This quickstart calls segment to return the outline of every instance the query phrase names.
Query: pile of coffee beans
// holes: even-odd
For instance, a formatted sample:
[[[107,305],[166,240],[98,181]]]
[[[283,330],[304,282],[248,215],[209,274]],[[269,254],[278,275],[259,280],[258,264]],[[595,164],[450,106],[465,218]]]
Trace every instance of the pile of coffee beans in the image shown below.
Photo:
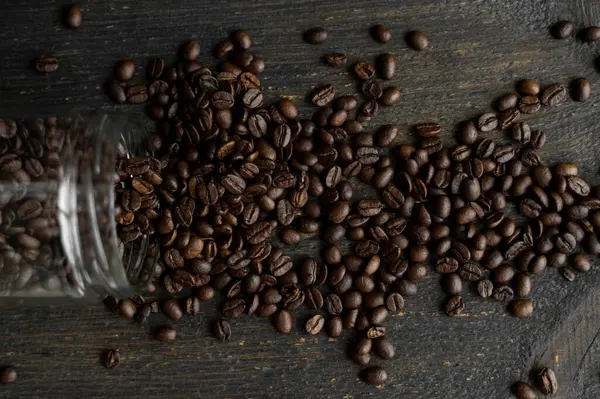
[[[172,66],[157,58],[148,63],[145,83],[129,84],[135,70],[132,60],[118,63],[114,80],[107,84],[108,95],[118,103],[145,104],[157,128],[149,137],[148,155],[120,158],[117,221],[123,242],[149,236],[153,238],[152,253],[159,257],[152,292],[158,287],[173,295],[186,293],[186,297],[148,303],[141,296],[119,302],[110,297],[107,301],[129,318],[139,317],[143,322],[160,308],[172,320],[198,313],[200,303],[219,295],[221,318],[213,322],[214,337],[228,341],[233,333],[227,319],[245,314],[271,318],[278,333],[288,333],[294,328],[291,312],[303,305],[314,311],[303,327],[313,336],[324,330],[331,337],[339,337],[345,329],[355,329],[357,336],[351,352],[355,362],[367,367],[373,354],[384,360],[394,358],[394,344],[385,336],[388,314],[402,314],[406,297],[417,294],[419,280],[427,278],[432,269],[441,275],[442,290],[448,295],[442,307],[449,316],[460,315],[466,306],[460,294],[472,283],[481,297],[507,302],[509,311],[518,318],[533,315],[532,280],[549,268],[558,268],[569,281],[592,266],[586,254],[576,252],[580,244],[591,254],[600,254],[600,243],[595,232],[600,226],[600,187],[590,188],[573,162],[545,165],[537,152],[547,141],[545,132],[533,129],[526,121],[544,107],[557,106],[568,99],[569,90],[559,82],[543,88],[532,78],[518,83],[518,90],[498,98],[495,110],[458,124],[455,146],[445,147],[440,138],[443,128],[433,121],[414,125],[414,143],[398,144],[399,127],[387,124],[367,133],[361,123],[401,100],[401,90],[383,83],[393,78],[398,64],[392,53],[382,53],[375,64],[359,60],[352,66],[362,92],[338,97],[335,86],[328,84],[314,88],[309,99],[316,108],[310,119],[301,119],[296,104],[286,99],[266,105],[259,75],[264,69],[264,60],[251,51],[252,39],[246,31],[237,31],[217,46],[215,54],[224,59],[217,71],[198,63],[200,43],[193,41],[183,44],[179,61]],[[318,234],[324,245],[321,257],[308,256],[294,263],[285,248]],[[589,81],[581,77],[572,83],[571,98],[584,102],[591,94]],[[389,375],[379,367],[370,367],[360,374],[368,384],[385,384]],[[410,46],[419,51],[428,47],[426,34],[414,30],[406,37]],[[371,199],[353,199],[357,181],[370,185],[379,193]],[[327,29],[315,28],[304,33],[307,42],[318,45],[327,39]],[[340,68],[348,62],[343,52],[326,54],[326,64]],[[392,38],[388,29],[378,24],[372,31],[375,39],[384,43]],[[175,330],[166,326],[157,331],[157,340],[175,340]],[[516,204],[526,223],[505,214],[509,201]],[[513,143],[492,139],[492,132],[504,133]],[[342,241],[352,241],[352,250],[344,254]]]

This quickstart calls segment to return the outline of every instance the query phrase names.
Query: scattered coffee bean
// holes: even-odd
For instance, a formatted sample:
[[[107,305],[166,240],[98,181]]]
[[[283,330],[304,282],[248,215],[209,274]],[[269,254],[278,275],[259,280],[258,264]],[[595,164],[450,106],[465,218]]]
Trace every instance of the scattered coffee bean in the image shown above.
[[[384,384],[388,382],[388,374],[383,368],[379,367],[372,367],[362,371],[361,376],[364,382],[370,385],[379,385]]]
[[[420,51],[425,50],[428,46],[428,40],[424,32],[417,31],[413,31],[407,34],[407,42],[409,46],[415,50]]]
[[[48,73],[55,72],[59,66],[57,57],[51,56],[38,56],[35,61],[35,67],[38,72],[43,73]]]
[[[541,393],[545,395],[551,395],[555,394],[558,390],[558,386],[555,374],[553,370],[549,368],[545,367],[538,371],[536,378],[537,386]]]
[[[582,40],[586,42],[591,42],[595,41],[600,40],[600,27],[595,26],[591,26],[584,29],[581,36]]]
[[[315,45],[324,43],[327,39],[328,33],[326,29],[321,27],[317,27],[319,28],[313,28],[307,31],[304,36],[306,41],[310,44]]]
[[[68,8],[65,19],[65,23],[68,27],[73,29],[78,28],[82,25],[83,19],[83,13],[81,7],[78,5],[72,5]]]
[[[106,351],[104,355],[104,365],[107,369],[111,369],[115,368],[119,366],[121,361],[121,357],[120,353],[118,349],[113,349]]]
[[[536,399],[537,395],[533,387],[530,385],[526,383],[522,382],[517,382],[513,387],[513,391],[517,399]]]
[[[564,39],[570,37],[573,33],[573,24],[569,21],[563,21],[565,20],[557,22],[551,29],[551,34],[557,39]]]
[[[158,329],[155,335],[157,340],[161,341],[162,342],[170,342],[175,340],[176,338],[176,330],[172,328],[164,327],[159,329]]]
[[[227,341],[231,339],[232,333],[230,323],[225,320],[216,320],[213,325],[213,333],[216,338],[221,341]]]
[[[1,384],[6,385],[11,384],[15,382],[17,378],[17,373],[16,368],[8,366],[10,367],[5,367],[2,371],[0,378]]]
[[[573,81],[571,85],[571,96],[573,100],[582,102],[588,100],[591,94],[591,86],[589,81],[585,78],[578,78]]]

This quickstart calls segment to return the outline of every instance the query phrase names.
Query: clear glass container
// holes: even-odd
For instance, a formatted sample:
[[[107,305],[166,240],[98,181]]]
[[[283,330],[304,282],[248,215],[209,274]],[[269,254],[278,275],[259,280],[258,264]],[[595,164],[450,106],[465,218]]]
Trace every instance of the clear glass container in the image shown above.
[[[35,299],[39,304],[57,299],[96,300],[104,295],[126,297],[142,290],[151,280],[154,266],[153,247],[145,234],[125,244],[120,240],[115,221],[115,190],[122,184],[114,170],[118,156],[128,156],[128,146],[134,136],[126,130],[124,121],[104,115],[88,117],[36,119],[28,122],[0,119],[0,301]]]

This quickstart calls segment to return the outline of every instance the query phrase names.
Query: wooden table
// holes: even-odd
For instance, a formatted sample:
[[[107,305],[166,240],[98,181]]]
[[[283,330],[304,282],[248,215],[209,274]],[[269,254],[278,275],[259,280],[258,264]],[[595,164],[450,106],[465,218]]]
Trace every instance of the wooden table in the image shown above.
[[[267,58],[267,69],[262,78],[269,100],[288,95],[302,105],[307,91],[318,83],[331,82],[342,92],[354,93],[355,82],[345,72],[325,67],[319,57],[329,51],[346,51],[351,61],[370,60],[385,50],[399,57],[399,72],[393,82],[403,89],[403,101],[368,126],[394,122],[402,127],[401,141],[411,140],[408,127],[416,122],[439,121],[450,140],[453,123],[486,111],[495,97],[512,89],[519,78],[537,78],[543,85],[585,75],[592,82],[594,97],[584,104],[568,103],[542,112],[530,123],[548,133],[549,143],[542,152],[546,161],[575,159],[591,182],[598,183],[598,74],[593,65],[600,45],[550,39],[548,27],[559,19],[571,19],[577,29],[600,22],[600,3],[551,0],[341,1],[162,1],[92,0],[84,2],[85,22],[79,30],[67,30],[60,22],[61,1],[10,1],[2,0],[0,27],[0,116],[31,116],[89,109],[114,110],[101,88],[117,59],[132,58],[142,67],[151,56],[173,57],[181,42],[194,37],[202,42],[202,61],[211,62],[212,47],[234,29],[248,28],[256,41],[252,51]],[[569,284],[553,269],[534,281],[535,316],[524,321],[509,317],[503,304],[478,298],[469,290],[464,317],[448,318],[439,311],[443,298],[435,272],[420,285],[419,296],[407,300],[406,315],[393,317],[388,327],[398,350],[395,360],[386,364],[393,381],[381,389],[357,381],[358,367],[344,355],[352,333],[333,340],[300,332],[279,336],[267,321],[246,317],[233,321],[233,341],[217,343],[206,327],[215,313],[214,304],[204,306],[202,316],[177,321],[178,340],[168,345],[150,339],[151,328],[166,321],[155,319],[146,329],[108,312],[100,305],[83,308],[7,308],[0,313],[0,365],[14,365],[20,373],[16,384],[0,388],[0,397],[70,398],[119,397],[208,398],[255,397],[326,398],[508,398],[513,381],[528,379],[529,370],[540,365],[552,366],[558,374],[561,398],[600,398],[600,331],[600,274],[597,262],[591,272]],[[43,77],[31,69],[31,59],[46,52],[60,57],[60,70]],[[413,28],[427,32],[431,47],[423,53],[408,50],[402,36]],[[329,40],[322,46],[309,46],[301,40],[303,29],[322,25],[330,29]],[[100,354],[107,348],[120,348],[124,360],[119,368],[107,371],[100,363]],[[381,22],[392,28],[393,40],[385,45],[375,43],[369,34],[369,26]],[[295,256],[316,251],[316,242],[309,241],[295,249]],[[121,109],[135,119],[143,113],[140,108],[126,106]],[[309,115],[309,106],[303,104],[304,116]]]

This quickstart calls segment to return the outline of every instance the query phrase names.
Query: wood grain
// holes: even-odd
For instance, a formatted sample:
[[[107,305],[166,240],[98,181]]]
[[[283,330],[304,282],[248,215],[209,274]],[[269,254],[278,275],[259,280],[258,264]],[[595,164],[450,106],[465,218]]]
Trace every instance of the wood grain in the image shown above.
[[[450,144],[455,122],[483,113],[496,96],[513,89],[516,80],[532,76],[545,85],[585,75],[596,88],[599,81],[594,62],[599,44],[551,40],[547,27],[559,19],[572,19],[578,29],[600,21],[600,4],[583,1],[534,0],[358,1],[231,1],[91,0],[84,3],[85,21],[80,30],[68,30],[60,24],[61,1],[0,1],[0,116],[25,117],[94,109],[127,112],[133,121],[142,120],[142,108],[110,105],[101,88],[115,62],[126,57],[136,60],[140,77],[146,61],[154,55],[173,59],[180,43],[194,37],[202,42],[202,59],[210,64],[212,47],[233,30],[246,27],[255,39],[254,51],[268,60],[263,79],[270,101],[283,96],[297,100],[305,117],[311,112],[304,95],[318,83],[332,82],[342,93],[353,93],[356,85],[346,72],[325,67],[319,57],[330,51],[346,51],[350,61],[371,60],[383,50],[398,55],[400,70],[393,83],[403,89],[403,102],[368,124],[369,129],[384,123],[396,123],[403,129],[398,142],[412,141],[408,127],[416,122],[439,121],[444,128],[444,140]],[[201,316],[177,321],[178,341],[166,345],[149,339],[153,327],[172,323],[156,318],[146,329],[97,307],[5,308],[0,314],[0,364],[17,366],[20,378],[14,386],[0,387],[0,397],[13,398],[149,397],[158,398],[308,397],[339,398],[508,398],[511,382],[528,379],[529,370],[544,364],[555,367],[560,383],[559,398],[592,398],[600,396],[599,292],[600,274],[596,258],[593,270],[569,284],[552,269],[534,283],[535,317],[519,321],[507,315],[503,304],[478,299],[471,290],[467,295],[467,312],[463,317],[449,318],[439,313],[442,297],[435,272],[421,285],[418,296],[407,300],[406,315],[392,318],[390,333],[397,345],[397,359],[386,364],[393,381],[383,388],[369,387],[355,379],[359,368],[344,357],[351,333],[334,340],[295,332],[286,336],[277,335],[267,321],[249,317],[233,321],[233,341],[221,344],[209,336],[207,325],[215,313],[214,304],[205,305]],[[597,134],[600,130],[599,102],[594,90],[594,97],[585,104],[568,103],[542,112],[530,124],[547,132],[550,141],[541,154],[548,163],[563,159],[574,159],[592,183],[599,183]],[[32,58],[45,52],[58,56],[62,65],[57,73],[41,77],[30,66]],[[427,32],[432,47],[421,53],[409,50],[402,38],[412,28]],[[322,25],[330,30],[329,40],[321,46],[309,46],[301,40],[303,30]],[[100,353],[107,348],[121,348],[123,364],[115,370],[104,370],[99,361]],[[371,40],[369,26],[382,22],[392,29],[393,40],[384,46]],[[295,258],[318,250],[317,240],[307,240],[293,250]],[[297,314],[296,322],[301,325],[306,314]]]

